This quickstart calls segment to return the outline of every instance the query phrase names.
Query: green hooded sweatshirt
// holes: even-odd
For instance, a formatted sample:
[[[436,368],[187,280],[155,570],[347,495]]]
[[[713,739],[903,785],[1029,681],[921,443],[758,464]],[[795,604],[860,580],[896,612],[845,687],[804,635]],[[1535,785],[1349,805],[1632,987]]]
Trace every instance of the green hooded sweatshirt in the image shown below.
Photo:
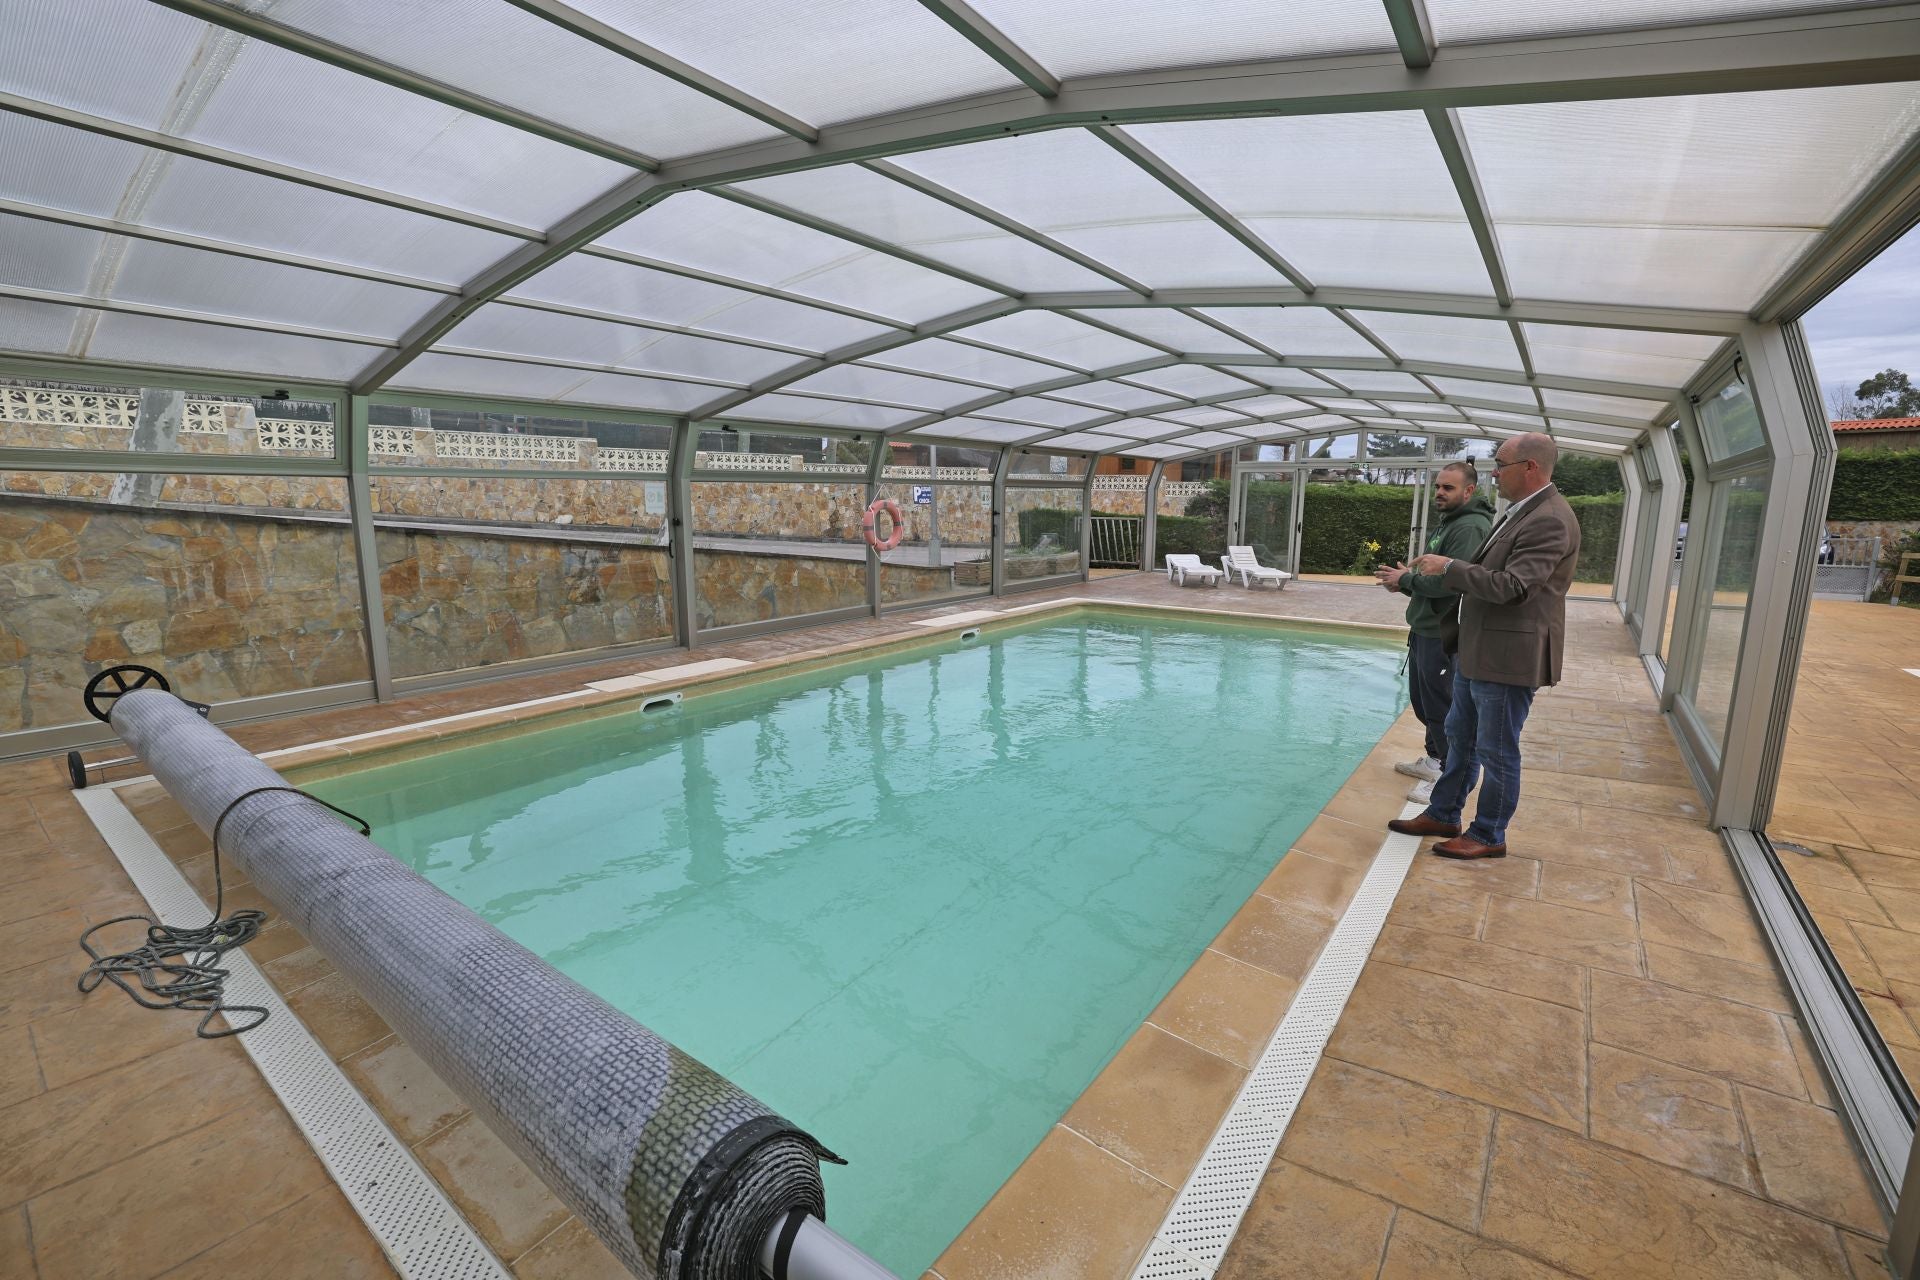
[[[1469,560],[1481,549],[1492,527],[1494,504],[1484,485],[1463,505],[1443,517],[1439,526],[1430,533],[1425,550],[1461,560]],[[1458,596],[1447,589],[1440,577],[1409,572],[1402,576],[1399,590],[1412,597],[1406,611],[1406,622],[1416,635],[1439,636],[1440,619],[1455,610]]]

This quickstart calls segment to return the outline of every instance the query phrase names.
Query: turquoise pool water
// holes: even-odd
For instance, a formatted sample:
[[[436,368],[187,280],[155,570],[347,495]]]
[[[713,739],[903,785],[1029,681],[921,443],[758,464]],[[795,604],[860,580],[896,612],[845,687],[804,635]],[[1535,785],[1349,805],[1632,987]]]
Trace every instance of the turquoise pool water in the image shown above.
[[[319,783],[312,790],[371,821],[377,842],[556,966],[804,1126],[852,1163],[826,1171],[830,1222],[902,1276],[917,1276],[997,1189],[1241,904],[1384,731],[1400,706],[1399,644],[1324,632],[1093,617],[1011,631],[690,700],[679,709],[548,730]]]

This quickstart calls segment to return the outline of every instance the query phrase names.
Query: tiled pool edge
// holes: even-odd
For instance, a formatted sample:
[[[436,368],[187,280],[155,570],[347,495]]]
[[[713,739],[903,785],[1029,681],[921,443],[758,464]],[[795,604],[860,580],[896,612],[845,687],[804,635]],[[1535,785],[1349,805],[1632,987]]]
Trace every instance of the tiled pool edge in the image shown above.
[[[1112,1255],[1104,1272],[1123,1277],[1145,1251],[1174,1196],[1215,1133],[1253,1063],[1290,1007],[1299,983],[1318,958],[1381,845],[1384,821],[1399,814],[1407,781],[1385,766],[1417,745],[1418,729],[1404,711],[1187,973],[936,1262],[932,1274],[951,1280],[1004,1273],[1012,1245],[995,1221],[1001,1214],[1044,1220],[1057,1231],[1097,1231],[1101,1253]],[[531,720],[559,724],[629,711],[643,699],[674,688],[715,692],[792,676],[889,651],[906,652],[950,644],[952,631],[1027,627],[1051,613],[1194,618],[1285,630],[1316,630],[1375,638],[1405,633],[1403,628],[1330,619],[1260,616],[1168,605],[1069,598],[1027,607],[994,619],[965,618],[921,634],[872,637],[618,694],[582,690],[471,712],[388,731],[263,754],[262,758],[301,779],[373,766],[525,730]],[[1062,1137],[1086,1148],[1085,1156],[1123,1168],[1125,1180],[1148,1182],[1147,1197],[1120,1195],[1132,1210],[1150,1204],[1150,1213],[1116,1216],[1107,1196],[1076,1205],[1072,1187],[1045,1186]],[[1151,1154],[1133,1150],[1123,1132],[1129,1119],[1168,1107],[1167,1079],[1197,1065],[1199,1078],[1171,1102],[1183,1112],[1177,1131],[1154,1136]],[[485,1216],[467,1213],[484,1240],[500,1257],[516,1257]],[[370,1094],[357,1078],[362,1095],[391,1124],[391,1100]],[[1035,1260],[1059,1253],[1057,1238],[1033,1241]],[[542,1243],[570,1230],[571,1220],[549,1231]],[[134,777],[111,785],[117,789],[151,781]],[[574,1243],[598,1254],[597,1242]],[[1129,1156],[1149,1161],[1151,1173]]]

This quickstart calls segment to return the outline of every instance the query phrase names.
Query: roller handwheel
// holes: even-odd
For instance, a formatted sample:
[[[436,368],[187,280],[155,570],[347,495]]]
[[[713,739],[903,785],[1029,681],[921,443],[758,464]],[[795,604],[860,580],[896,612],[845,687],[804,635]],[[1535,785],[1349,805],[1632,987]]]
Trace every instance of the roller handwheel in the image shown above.
[[[170,691],[170,684],[162,674],[151,668],[130,663],[107,668],[90,679],[83,692],[83,701],[87,711],[99,721],[109,722],[112,705],[122,695],[143,688],[155,688],[163,692]]]

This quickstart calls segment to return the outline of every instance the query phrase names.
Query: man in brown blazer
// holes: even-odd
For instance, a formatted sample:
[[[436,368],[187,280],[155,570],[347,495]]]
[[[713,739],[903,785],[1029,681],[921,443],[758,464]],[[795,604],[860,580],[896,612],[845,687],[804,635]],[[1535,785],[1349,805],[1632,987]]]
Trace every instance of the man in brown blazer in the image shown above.
[[[1521,771],[1519,739],[1537,688],[1558,682],[1565,643],[1565,601],[1582,541],[1576,516],[1551,482],[1558,450],[1551,437],[1533,432],[1503,441],[1494,456],[1497,490],[1511,504],[1472,560],[1458,560],[1435,554],[1422,555],[1409,567],[1436,576],[1461,596],[1456,628],[1443,628],[1442,639],[1455,650],[1453,703],[1446,724],[1448,746],[1445,767],[1426,810],[1416,818],[1389,822],[1395,832],[1451,837],[1433,847],[1438,856],[1460,859],[1497,858],[1506,855],[1506,827],[1518,805]],[[1462,833],[1464,805],[1478,777],[1480,790],[1475,821]]]

